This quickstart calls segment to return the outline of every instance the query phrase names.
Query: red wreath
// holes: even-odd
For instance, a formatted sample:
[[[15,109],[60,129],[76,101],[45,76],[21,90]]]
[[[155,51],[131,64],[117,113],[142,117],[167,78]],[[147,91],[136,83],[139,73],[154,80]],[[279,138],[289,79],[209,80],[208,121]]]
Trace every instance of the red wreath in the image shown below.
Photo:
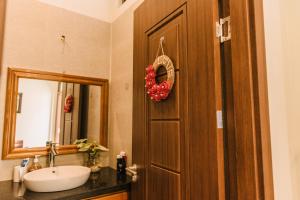
[[[68,95],[67,97],[66,95],[64,107],[64,112],[66,113],[70,113],[72,111],[74,98],[73,97],[72,95]]]
[[[158,84],[156,82],[156,73],[154,68],[153,65],[149,65],[146,69],[146,78],[145,76],[146,83],[147,93],[153,101],[158,102],[167,98],[172,88],[172,84],[167,81],[164,81]]]

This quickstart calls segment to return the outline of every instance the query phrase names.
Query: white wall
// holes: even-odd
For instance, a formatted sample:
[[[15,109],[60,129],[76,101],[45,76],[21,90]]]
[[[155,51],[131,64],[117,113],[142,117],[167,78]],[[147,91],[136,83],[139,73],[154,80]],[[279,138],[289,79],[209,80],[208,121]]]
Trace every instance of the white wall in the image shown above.
[[[268,72],[269,97],[270,109],[271,131],[275,193],[275,200],[300,200],[299,190],[300,184],[300,143],[299,130],[298,126],[300,117],[300,109],[299,105],[300,99],[300,81],[299,77],[300,73],[299,51],[300,41],[300,25],[299,21],[300,15],[300,2],[297,0],[264,0],[264,6],[266,37],[267,66]]]
[[[58,82],[41,80],[25,79],[19,79],[19,85],[18,92],[22,94],[21,113],[16,113],[16,140],[23,140],[23,147],[26,148],[37,147],[41,147],[45,146],[45,142],[49,140],[49,136],[52,135],[51,130],[51,117],[52,105],[54,105],[52,101],[57,92],[58,88]]]

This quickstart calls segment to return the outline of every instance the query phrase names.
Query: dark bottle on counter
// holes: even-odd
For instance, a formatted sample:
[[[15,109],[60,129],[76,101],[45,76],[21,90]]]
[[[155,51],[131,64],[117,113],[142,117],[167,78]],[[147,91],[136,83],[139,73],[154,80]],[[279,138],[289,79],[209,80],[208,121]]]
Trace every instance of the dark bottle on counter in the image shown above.
[[[121,157],[122,155],[123,165],[123,172],[125,176],[126,173],[127,161],[127,157],[126,152],[122,151],[120,153]]]
[[[119,180],[123,178],[125,176],[123,175],[127,173],[125,172],[124,171],[124,160],[122,156],[121,155],[117,155],[117,179]]]

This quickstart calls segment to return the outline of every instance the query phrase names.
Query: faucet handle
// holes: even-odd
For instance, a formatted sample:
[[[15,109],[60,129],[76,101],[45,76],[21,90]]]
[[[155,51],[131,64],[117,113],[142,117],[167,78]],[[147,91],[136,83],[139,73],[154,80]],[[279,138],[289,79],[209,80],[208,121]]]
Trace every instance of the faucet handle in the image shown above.
[[[46,147],[51,146],[52,142],[53,141],[46,141],[46,146],[48,146]]]
[[[47,141],[46,144],[47,147],[54,147],[58,144],[60,143],[56,143],[51,141]]]
[[[54,147],[57,147],[55,146],[59,143],[52,143],[51,145]]]

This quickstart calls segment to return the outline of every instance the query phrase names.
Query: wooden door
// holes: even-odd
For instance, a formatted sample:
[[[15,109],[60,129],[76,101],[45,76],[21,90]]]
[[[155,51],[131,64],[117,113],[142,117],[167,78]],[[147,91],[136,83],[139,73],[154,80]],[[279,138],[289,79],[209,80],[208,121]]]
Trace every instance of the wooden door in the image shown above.
[[[133,162],[138,165],[138,181],[132,186],[132,200],[174,200],[225,199],[223,136],[222,129],[217,129],[216,116],[217,110],[222,110],[220,72],[219,42],[214,33],[218,10],[217,2],[210,1],[187,0],[147,0],[135,11],[134,56],[133,145]],[[152,64],[156,56],[161,36],[164,37],[164,51],[174,63],[176,71],[175,85],[168,99],[160,102],[152,102],[147,95],[145,89],[145,69],[148,64]],[[157,82],[166,79],[166,72],[161,69],[158,73]]]
[[[184,158],[185,150],[186,130],[185,119],[187,108],[187,84],[185,81],[186,56],[187,50],[186,46],[187,42],[186,37],[186,7],[183,6],[171,15],[145,33],[146,37],[147,59],[148,63],[152,63],[155,59],[160,41],[160,38],[165,38],[163,43],[164,51],[171,59],[175,67],[175,84],[172,92],[167,100],[159,102],[154,102],[146,97],[146,105],[147,109],[146,118],[147,140],[146,165],[147,169],[146,174],[148,178],[147,183],[147,195],[148,199],[165,200],[169,199],[178,200],[181,198],[185,185],[183,180],[185,176],[185,162]],[[158,72],[158,82],[166,78],[166,72]]]

